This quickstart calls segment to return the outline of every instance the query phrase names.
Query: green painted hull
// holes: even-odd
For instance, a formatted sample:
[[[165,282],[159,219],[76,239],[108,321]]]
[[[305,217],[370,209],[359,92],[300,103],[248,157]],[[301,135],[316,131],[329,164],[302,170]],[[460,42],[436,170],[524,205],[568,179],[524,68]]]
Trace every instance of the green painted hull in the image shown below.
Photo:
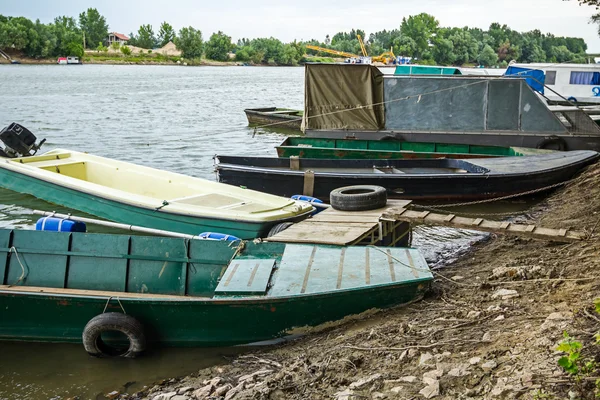
[[[149,342],[167,346],[206,346],[242,344],[282,337],[291,329],[335,320],[373,308],[383,308],[408,302],[421,296],[426,286],[408,285],[399,287],[375,289],[367,291],[339,293],[334,295],[308,296],[301,298],[264,301],[233,300],[179,301],[119,299],[124,310],[143,324]],[[87,322],[95,316],[102,313],[107,302],[107,297],[84,297],[4,293],[0,291],[1,318],[0,339],[9,340],[64,342],[80,342],[83,329]],[[120,305],[114,299],[108,307],[107,312],[122,312]]]
[[[272,221],[268,223],[251,223],[243,221],[201,218],[171,213],[161,210],[146,209],[102,198],[68,188],[5,169],[0,168],[0,187],[27,194],[46,201],[88,213],[109,220],[134,225],[195,235],[205,232],[217,232],[231,235],[244,239],[251,239],[265,236],[272,226],[283,221]],[[299,220],[305,216],[298,216]]]
[[[297,156],[302,158],[343,159],[404,159],[427,158],[454,158],[458,159],[496,157],[519,156],[542,153],[546,150],[528,149],[513,147],[481,146],[475,145],[432,143],[373,140],[324,139],[300,137],[290,137],[277,147],[278,157],[284,157]]]
[[[386,249],[243,242],[231,242],[122,235],[0,230],[0,340],[13,340],[60,342],[81,342],[84,327],[91,319],[104,312],[124,312],[141,323],[149,343],[168,346],[209,346],[248,343],[282,337],[295,328],[316,325],[375,308],[384,308],[410,302],[421,297],[430,285],[432,276],[422,256],[414,249]],[[254,268],[254,272],[243,271],[245,265]]]

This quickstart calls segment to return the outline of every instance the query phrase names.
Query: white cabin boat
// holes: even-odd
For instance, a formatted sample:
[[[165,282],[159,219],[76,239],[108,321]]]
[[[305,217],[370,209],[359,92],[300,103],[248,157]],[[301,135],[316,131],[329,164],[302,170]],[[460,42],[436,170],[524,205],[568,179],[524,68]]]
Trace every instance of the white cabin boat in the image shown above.
[[[521,64],[516,63],[511,66],[541,70],[545,72],[545,85],[549,88],[560,94],[560,96],[550,90],[545,91],[545,95],[551,102],[565,102],[566,99],[573,103],[594,104],[600,104],[600,64],[559,64],[543,63]]]

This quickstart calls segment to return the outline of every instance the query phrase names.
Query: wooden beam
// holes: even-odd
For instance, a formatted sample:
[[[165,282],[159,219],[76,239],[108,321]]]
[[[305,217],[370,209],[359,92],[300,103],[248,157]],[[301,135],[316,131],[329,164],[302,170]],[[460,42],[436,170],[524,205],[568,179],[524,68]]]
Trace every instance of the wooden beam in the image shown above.
[[[522,224],[512,223],[505,221],[495,221],[478,218],[461,217],[453,214],[447,214],[431,213],[425,214],[422,212],[405,209],[389,209],[383,213],[382,218],[410,222],[422,223],[428,225],[436,225],[475,230],[503,234],[507,234],[560,242],[577,242],[585,239],[588,236],[583,232],[560,229],[547,228],[531,224]]]

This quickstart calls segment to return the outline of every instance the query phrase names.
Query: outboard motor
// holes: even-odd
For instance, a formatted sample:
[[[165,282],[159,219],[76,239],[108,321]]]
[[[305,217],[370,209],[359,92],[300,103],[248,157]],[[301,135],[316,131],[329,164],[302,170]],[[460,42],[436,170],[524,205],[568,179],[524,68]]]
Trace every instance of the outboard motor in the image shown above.
[[[29,130],[17,123],[13,123],[1,130],[0,133],[0,139],[4,144],[4,148],[0,150],[0,157],[5,157],[9,158],[34,156],[46,140],[45,138],[38,144],[35,143],[37,138]]]

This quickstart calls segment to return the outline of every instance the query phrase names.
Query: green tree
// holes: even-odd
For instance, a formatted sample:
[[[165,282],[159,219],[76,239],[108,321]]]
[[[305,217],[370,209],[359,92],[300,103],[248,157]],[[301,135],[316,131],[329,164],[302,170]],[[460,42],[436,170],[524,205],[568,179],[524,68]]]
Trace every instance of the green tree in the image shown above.
[[[65,16],[55,18],[52,28],[56,37],[56,46],[54,50],[54,56],[74,55],[69,53],[76,48],[73,46],[78,43],[82,48],[83,35],[74,18]],[[102,43],[102,41],[98,41],[98,43]]]
[[[108,50],[108,47],[104,46],[102,42],[99,42],[99,43],[96,49],[99,52],[105,52],[105,54]]]
[[[138,30],[138,34],[136,38],[136,46],[147,49],[153,49],[156,40],[153,29],[151,25],[147,24],[148,25],[141,25]]]
[[[275,63],[278,58],[280,60],[281,54],[284,50],[284,46],[282,42],[275,38],[272,37],[268,38],[259,38],[252,40],[251,44],[256,52],[253,57],[253,62],[258,63]]]
[[[82,12],[79,16],[79,24],[81,29],[85,35],[85,39],[86,47],[91,48],[94,44],[101,41],[105,41],[108,35],[108,25],[105,18],[94,8],[88,8],[87,12]]]
[[[453,52],[456,57],[455,62],[460,65],[474,61],[477,59],[479,47],[477,42],[471,35],[467,29],[453,28],[448,38],[453,44]]]
[[[250,61],[251,57],[251,50],[250,46],[246,46],[239,48],[236,52],[236,58],[235,56],[236,61],[242,62],[246,62]]]
[[[234,47],[231,41],[231,37],[224,34],[224,33],[220,31],[212,34],[209,40],[206,44],[205,49],[206,58],[219,61],[226,61],[229,59],[228,54]]]
[[[449,65],[453,64],[456,60],[456,56],[454,53],[454,46],[451,40],[443,38],[437,38],[434,43],[434,46],[432,50],[432,54],[434,59],[437,64],[442,65]]]
[[[197,30],[192,27],[185,27],[180,30],[175,43],[178,49],[182,51],[182,55],[186,58],[199,58],[202,56],[204,49],[204,44],[201,31]]]
[[[393,49],[394,53],[398,55],[414,57],[418,57],[419,53],[417,51],[417,44],[415,40],[405,35],[397,36],[393,41]]]
[[[72,42],[67,45],[67,50],[66,54],[69,56],[75,56],[80,58],[84,56],[84,49],[82,44],[80,43],[79,43]]]
[[[0,48],[12,48],[16,50],[22,50],[26,48],[29,43],[28,32],[32,25],[31,21],[27,20],[24,18],[11,18],[4,23],[0,23]]]
[[[126,56],[132,55],[131,54],[131,49],[127,46],[121,46],[120,49],[122,53]]]
[[[500,61],[506,60],[508,62],[515,60],[515,61],[519,60],[521,55],[521,51],[519,47],[511,44],[511,43],[508,39],[499,45],[497,53]]]
[[[551,52],[552,57],[556,62],[561,63],[572,61],[575,58],[573,53],[564,45],[560,45],[562,46],[557,46],[552,49]]]
[[[415,42],[416,47],[414,55],[417,58],[423,58],[425,52],[429,50],[429,46],[432,38],[437,32],[439,26],[439,22],[433,16],[426,13],[422,13],[415,16],[410,16],[408,18],[403,18],[400,28],[401,34],[410,38]]]
[[[170,24],[165,21],[161,25],[159,29],[158,36],[158,44],[161,48],[170,42],[175,40],[175,36],[176,36],[175,32],[173,28]]]
[[[479,55],[477,59],[479,64],[487,67],[494,66],[498,63],[498,56],[492,47],[486,44]]]

